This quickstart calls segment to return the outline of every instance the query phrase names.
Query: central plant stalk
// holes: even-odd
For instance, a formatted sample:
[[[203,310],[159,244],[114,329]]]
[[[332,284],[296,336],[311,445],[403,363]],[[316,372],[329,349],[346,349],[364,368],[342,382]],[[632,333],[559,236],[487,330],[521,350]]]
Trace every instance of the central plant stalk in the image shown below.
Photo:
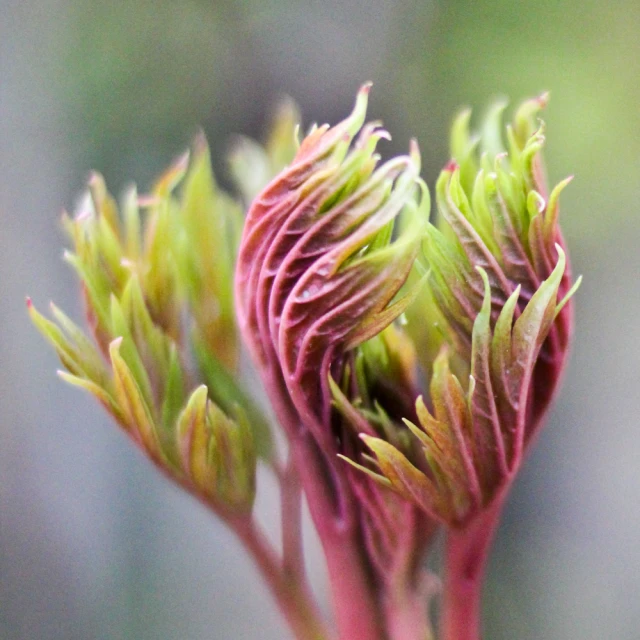
[[[496,498],[492,504],[472,521],[468,527],[458,530],[450,529],[446,538],[444,573],[444,585],[441,618],[441,629],[440,640],[481,640],[481,607],[482,587],[489,553],[501,515],[505,494]]]

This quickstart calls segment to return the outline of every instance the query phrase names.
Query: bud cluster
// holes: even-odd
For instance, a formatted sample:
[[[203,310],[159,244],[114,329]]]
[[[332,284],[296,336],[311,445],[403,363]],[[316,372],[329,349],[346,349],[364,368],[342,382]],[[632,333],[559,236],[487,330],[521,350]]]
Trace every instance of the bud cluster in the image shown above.
[[[547,407],[558,380],[567,351],[571,320],[570,306],[565,306],[580,281],[572,288],[558,225],[558,197],[568,180],[559,183],[547,198],[541,161],[544,125],[533,120],[546,101],[546,96],[524,103],[516,114],[514,124],[506,127],[506,151],[502,146],[499,124],[502,106],[491,113],[483,136],[471,137],[468,130],[469,110],[462,113],[454,124],[451,147],[454,159],[446,166],[436,184],[437,222],[427,224],[423,249],[429,272],[427,285],[409,313],[412,320],[430,318],[432,331],[418,331],[419,338],[443,343],[426,372],[431,380],[428,393],[416,399],[416,424],[405,417],[405,425],[419,441],[427,467],[421,457],[411,463],[411,451],[399,449],[384,439],[363,435],[385,481],[439,520],[460,525],[489,504],[501,486],[509,482],[519,467],[524,450]]]
[[[501,103],[491,111],[479,135],[470,133],[470,111],[462,112],[452,126],[451,157],[434,186],[437,217],[431,221],[429,189],[420,177],[420,153],[413,140],[408,154],[382,162],[376,147],[389,136],[379,122],[365,122],[370,84],[359,91],[352,114],[335,126],[313,126],[300,144],[293,134],[298,112],[287,102],[265,147],[239,138],[229,163],[248,210],[214,184],[207,144],[198,136],[192,155],[178,160],[143,198],[130,188],[118,206],[99,175],[93,175],[76,214],[63,220],[74,247],[64,255],[80,277],[91,338],[53,304],[49,321],[28,303],[33,322],[54,347],[65,369],[61,378],[92,393],[154,463],[228,522],[251,552],[298,638],[317,639],[327,636],[305,581],[300,519],[303,491],[327,559],[340,638],[403,640],[431,637],[425,602],[429,589],[422,560],[438,526],[447,529],[442,640],[475,640],[478,636],[481,573],[503,500],[558,388],[571,337],[573,285],[558,220],[558,198],[569,179],[547,192],[543,166],[544,124],[537,118],[547,95],[523,103],[503,132]],[[275,552],[261,535],[252,514],[258,460],[267,462],[281,488],[282,553]],[[272,444],[271,427],[246,390],[239,371],[241,340],[247,347],[289,445],[285,464]]]
[[[153,461],[191,491],[227,510],[250,509],[255,493],[256,452],[267,455],[270,449],[268,425],[237,380],[238,342],[232,292],[232,274],[242,217],[241,207],[213,184],[208,148],[202,138],[197,139],[192,157],[183,156],[159,179],[149,196],[139,197],[134,187],[125,192],[120,211],[100,175],[94,174],[74,216],[63,215],[63,224],[75,247],[64,255],[79,275],[92,340],[57,307],[51,304],[53,322],[40,314],[29,300],[29,312],[37,327],[54,346],[66,370],[59,373],[64,380],[91,392]]]

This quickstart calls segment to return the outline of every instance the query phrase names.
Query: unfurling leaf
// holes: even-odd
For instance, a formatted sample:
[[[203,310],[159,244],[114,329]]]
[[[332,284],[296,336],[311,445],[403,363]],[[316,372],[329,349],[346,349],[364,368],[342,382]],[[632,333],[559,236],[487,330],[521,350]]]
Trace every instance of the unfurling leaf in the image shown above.
[[[438,500],[429,498],[416,480],[413,495],[424,511],[459,527],[488,505],[501,487],[510,482],[520,465],[525,447],[546,412],[566,359],[571,320],[571,305],[566,304],[578,285],[572,287],[558,222],[558,195],[568,181],[561,182],[546,202],[541,160],[544,126],[531,121],[546,101],[539,98],[520,107],[514,125],[506,129],[506,145],[498,132],[502,104],[493,111],[481,137],[471,137],[468,130],[470,112],[464,112],[454,123],[452,138],[453,161],[443,170],[436,188],[439,220],[427,228],[423,252],[430,268],[427,286],[407,313],[410,320],[408,331],[427,352],[435,334],[444,345],[433,362],[429,397],[416,405],[417,423],[406,422],[419,443],[423,461],[410,447],[388,449],[369,439],[379,470],[402,495],[408,495],[407,478],[422,475],[438,488]],[[410,323],[420,322],[422,312],[426,323],[433,323],[431,331],[413,329]]]

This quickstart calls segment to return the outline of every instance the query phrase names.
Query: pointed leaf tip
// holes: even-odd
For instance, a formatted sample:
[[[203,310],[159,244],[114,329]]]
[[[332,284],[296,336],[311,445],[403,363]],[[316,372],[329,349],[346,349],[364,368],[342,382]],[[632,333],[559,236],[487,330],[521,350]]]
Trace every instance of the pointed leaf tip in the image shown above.
[[[546,91],[542,93],[536,98],[536,100],[541,108],[545,108],[548,104],[550,97],[550,91]]]
[[[417,172],[419,172],[421,168],[421,154],[418,142],[415,138],[411,138],[409,144],[409,156],[413,162],[416,166]]]
[[[196,133],[193,140],[192,145],[193,151],[195,156],[207,152],[209,148],[205,132],[202,128],[199,128]]]
[[[574,284],[561,301],[557,304],[555,312],[554,318],[557,317],[567,303],[574,295],[580,287],[583,280],[583,276],[581,274],[576,280]]]

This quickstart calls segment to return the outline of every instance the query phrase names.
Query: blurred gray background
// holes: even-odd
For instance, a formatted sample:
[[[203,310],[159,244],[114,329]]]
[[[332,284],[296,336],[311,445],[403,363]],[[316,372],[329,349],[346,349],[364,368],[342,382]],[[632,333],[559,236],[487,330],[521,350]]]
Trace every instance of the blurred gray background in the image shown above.
[[[460,105],[470,104],[480,112],[496,94],[516,100],[550,89],[553,96],[547,113],[549,174],[554,181],[575,173],[576,179],[563,195],[562,220],[575,271],[586,278],[578,295],[575,345],[561,397],[511,496],[491,562],[485,600],[486,640],[637,640],[640,636],[640,320],[640,232],[638,204],[640,164],[640,2],[543,0],[533,3],[473,0],[326,1],[260,0],[208,2],[202,0],[117,2],[0,0],[0,640],[214,640],[286,637],[284,628],[252,567],[230,535],[196,504],[154,472],[89,398],[57,381],[55,356],[27,321],[23,298],[28,292],[42,308],[52,298],[79,318],[76,282],[61,260],[60,209],[71,206],[91,167],[101,171],[116,194],[132,179],[145,190],[156,173],[189,144],[199,124],[208,134],[220,181],[227,180],[224,158],[232,131],[259,137],[278,98],[285,92],[299,101],[306,121],[335,122],[347,113],[360,82],[374,80],[370,116],[383,119],[395,136],[388,153],[406,148],[410,135],[420,140],[428,182],[447,160],[446,141],[450,118]],[[312,548],[317,590],[325,594],[321,560]],[[269,495],[259,508],[269,518]]]

